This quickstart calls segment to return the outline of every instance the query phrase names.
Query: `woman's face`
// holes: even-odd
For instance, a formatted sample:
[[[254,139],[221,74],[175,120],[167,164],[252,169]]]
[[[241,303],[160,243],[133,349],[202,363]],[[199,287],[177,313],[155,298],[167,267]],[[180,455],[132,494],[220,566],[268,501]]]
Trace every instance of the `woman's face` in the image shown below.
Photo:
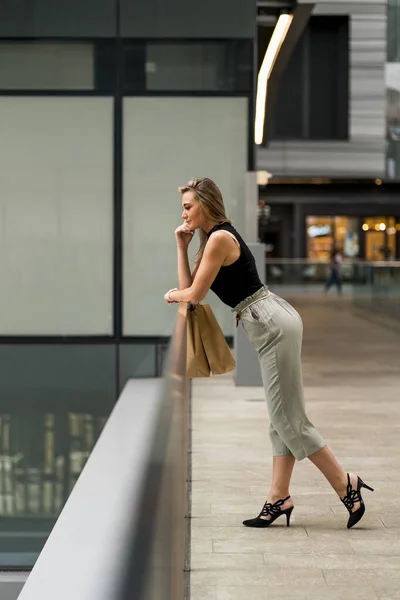
[[[190,229],[194,231],[195,229],[202,228],[205,222],[204,212],[201,205],[197,199],[192,191],[188,191],[183,194],[182,199],[182,206],[183,210],[182,215],[182,219],[186,222]]]

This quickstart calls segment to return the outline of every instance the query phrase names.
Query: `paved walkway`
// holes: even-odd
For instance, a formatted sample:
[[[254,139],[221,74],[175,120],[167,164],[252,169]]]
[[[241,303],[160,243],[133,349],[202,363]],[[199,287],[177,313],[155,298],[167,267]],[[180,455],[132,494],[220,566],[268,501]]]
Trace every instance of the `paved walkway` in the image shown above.
[[[365,490],[366,514],[359,526],[351,530],[346,530],[347,512],[319,471],[307,459],[296,464],[291,491],[295,505],[290,529],[285,527],[283,518],[266,530],[247,529],[241,525],[243,518],[256,516],[265,501],[271,474],[271,453],[268,436],[268,417],[261,388],[236,388],[229,376],[195,381],[193,392],[193,479],[191,600],[345,600],[400,599],[400,334],[351,314],[348,299],[322,298],[290,299],[303,317],[305,329],[303,352],[305,392],[309,415],[345,469],[355,471],[376,490],[373,494]]]

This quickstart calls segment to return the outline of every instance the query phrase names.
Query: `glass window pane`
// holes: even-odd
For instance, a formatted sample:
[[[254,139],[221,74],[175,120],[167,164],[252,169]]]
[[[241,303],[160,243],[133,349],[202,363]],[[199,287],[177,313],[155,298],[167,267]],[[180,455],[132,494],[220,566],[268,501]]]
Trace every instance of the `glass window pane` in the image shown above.
[[[273,139],[343,139],[347,137],[348,106],[348,23],[347,16],[312,16],[307,26],[289,59],[288,64],[282,75],[271,121],[271,134]],[[266,51],[267,41],[262,40]]]
[[[62,508],[78,478],[115,402],[116,396],[115,348],[111,345],[50,345],[2,345],[0,349],[0,567],[31,567],[39,554]]]
[[[184,42],[169,43],[163,42],[127,42],[124,47],[124,86],[127,91],[250,91],[252,87],[252,42],[243,41],[208,42],[203,41],[194,43]]]
[[[332,139],[336,138],[337,91],[338,81],[336,56],[337,52],[336,28],[328,26],[329,20],[325,19],[323,27],[310,27],[309,44],[310,67],[309,92],[310,100],[308,109],[309,113],[309,134],[312,139]]]
[[[304,113],[305,91],[304,73],[305,69],[304,52],[305,45],[304,36],[299,40],[295,51],[292,55],[286,68],[283,72],[279,84],[276,102],[275,101],[271,123],[271,134],[274,139],[300,139],[303,137],[304,123]]]
[[[124,178],[123,187],[124,209],[124,283],[124,335],[170,335],[174,327],[176,308],[166,305],[163,296],[167,290],[177,285],[176,247],[174,230],[181,221],[181,198],[177,188],[195,176],[207,176],[215,180],[223,193],[228,214],[239,231],[243,231],[244,218],[245,174],[247,169],[248,101],[244,98],[152,98],[125,98],[124,105]],[[227,335],[232,335],[232,313],[210,294],[209,298]],[[197,234],[190,247],[190,254],[192,258],[198,247]]]
[[[52,42],[35,41],[31,42],[0,42],[0,90],[20,90],[105,90],[112,89],[115,79],[115,46],[113,42],[58,43]]]
[[[387,7],[387,58],[388,62],[400,62],[400,0],[389,0]]]
[[[1,97],[0,105],[0,276],[5,293],[0,295],[0,335],[108,335],[112,333],[113,239],[113,100],[108,98],[43,98]]]
[[[156,344],[143,344],[126,344],[120,345],[119,350],[120,380],[120,392],[130,378],[147,377],[154,377],[157,375],[156,354]]]

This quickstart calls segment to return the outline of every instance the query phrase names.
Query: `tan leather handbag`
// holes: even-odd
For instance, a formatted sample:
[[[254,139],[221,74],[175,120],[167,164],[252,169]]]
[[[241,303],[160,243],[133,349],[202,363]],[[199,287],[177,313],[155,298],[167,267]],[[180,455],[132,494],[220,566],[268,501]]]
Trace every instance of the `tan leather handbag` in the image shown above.
[[[236,369],[236,363],[231,351],[226,341],[223,333],[215,317],[211,308],[208,304],[200,304],[196,306],[189,307],[187,318],[187,378],[207,377],[211,375],[223,374]]]

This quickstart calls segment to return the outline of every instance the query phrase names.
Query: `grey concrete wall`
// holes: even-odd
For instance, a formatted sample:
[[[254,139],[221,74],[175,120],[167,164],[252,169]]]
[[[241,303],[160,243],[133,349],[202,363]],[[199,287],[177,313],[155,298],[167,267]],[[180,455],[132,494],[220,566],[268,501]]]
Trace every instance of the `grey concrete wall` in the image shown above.
[[[116,32],[116,0],[17,0],[1,0],[0,5],[0,37],[48,37],[113,37]]]
[[[200,3],[196,0],[133,0],[120,0],[120,21],[121,33],[124,37],[141,38],[253,38],[255,34],[256,0],[204,0]],[[100,37],[113,37],[117,31],[117,0],[17,0],[1,0],[0,5],[0,37]]]
[[[349,137],[349,141],[274,141],[266,148],[258,148],[257,153],[257,168],[266,169],[276,175],[319,176],[342,176],[379,177],[385,174],[385,139],[386,99],[384,75],[386,58],[386,0],[378,0],[367,4],[361,0],[345,1],[330,1],[318,0],[313,11],[315,15],[350,15],[350,56]]]
[[[145,37],[173,38],[253,38],[255,31],[256,7],[256,0],[182,0],[148,0],[144,2],[139,0],[121,0],[121,34],[125,37],[147,38]]]

